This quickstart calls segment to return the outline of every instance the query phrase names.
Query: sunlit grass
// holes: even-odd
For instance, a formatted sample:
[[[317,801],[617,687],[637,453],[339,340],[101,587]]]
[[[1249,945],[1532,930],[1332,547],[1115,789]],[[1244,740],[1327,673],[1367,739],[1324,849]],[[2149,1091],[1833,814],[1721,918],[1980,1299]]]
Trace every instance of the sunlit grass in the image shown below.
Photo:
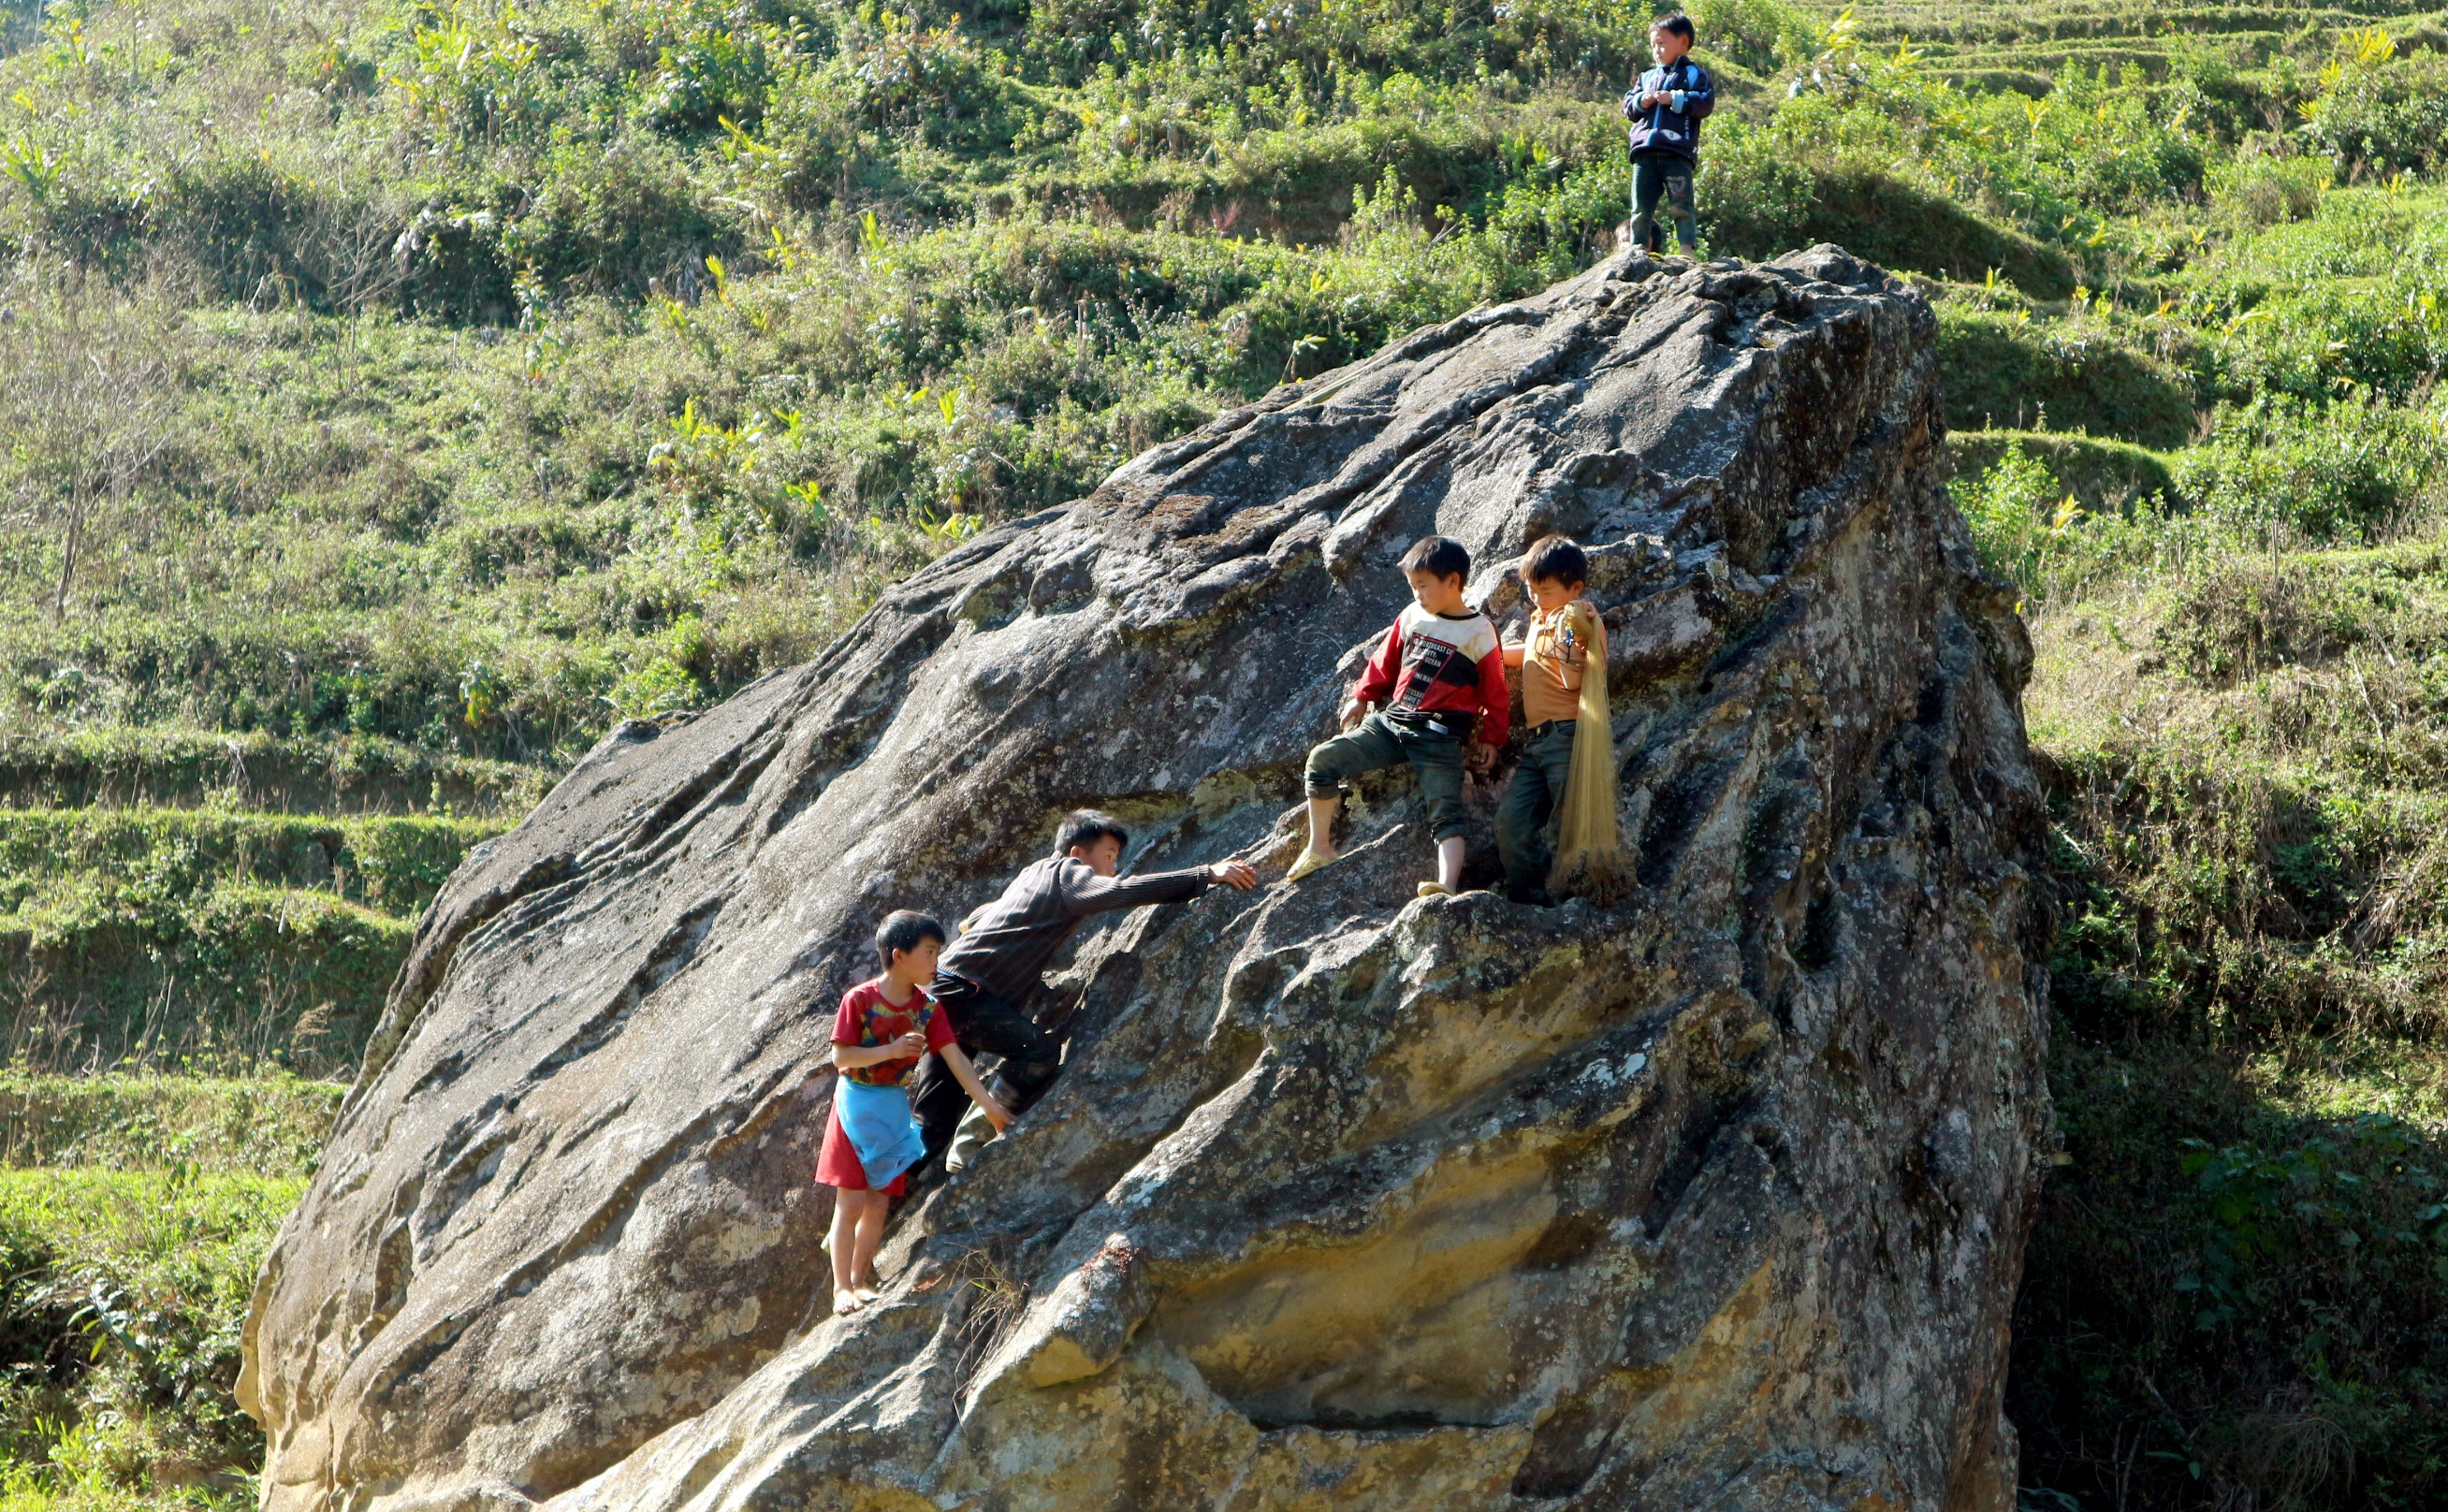
[[[10,1504],[25,1506],[233,1505],[247,1496],[261,1437],[231,1399],[246,1301],[265,1249],[304,1188],[302,1177],[198,1169],[184,1160],[163,1169],[130,1171],[45,1168],[0,1170],[0,1247],[9,1260],[4,1334],[13,1354],[0,1382],[0,1441],[9,1452],[0,1485]]]

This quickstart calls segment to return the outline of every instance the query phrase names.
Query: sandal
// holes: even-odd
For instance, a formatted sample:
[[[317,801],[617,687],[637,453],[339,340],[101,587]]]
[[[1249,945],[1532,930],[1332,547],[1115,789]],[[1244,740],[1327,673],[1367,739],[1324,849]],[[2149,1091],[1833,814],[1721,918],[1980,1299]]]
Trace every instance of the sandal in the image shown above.
[[[1313,849],[1305,847],[1291,864],[1286,874],[1286,881],[1297,881],[1342,858],[1338,855],[1320,856]]]

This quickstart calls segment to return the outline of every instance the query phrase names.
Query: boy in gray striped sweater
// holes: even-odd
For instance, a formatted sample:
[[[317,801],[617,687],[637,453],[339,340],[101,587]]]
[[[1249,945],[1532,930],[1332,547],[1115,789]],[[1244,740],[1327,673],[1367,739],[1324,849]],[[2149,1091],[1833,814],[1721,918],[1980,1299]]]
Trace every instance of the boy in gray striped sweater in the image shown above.
[[[1192,898],[1218,881],[1245,891],[1256,883],[1253,869],[1240,861],[1120,879],[1116,873],[1128,835],[1122,825],[1109,814],[1084,809],[1069,815],[1057,833],[1053,854],[1025,867],[997,899],[969,914],[959,936],[943,953],[929,993],[948,1019],[960,1048],[971,1055],[985,1051],[1001,1057],[993,1096],[1016,1117],[1023,1113],[1059,1075],[1062,1040],[1027,1012],[1046,965],[1086,919],[1094,914]],[[971,1100],[943,1058],[929,1054],[916,1071],[911,1101],[930,1159],[953,1146],[947,1170],[960,1170],[972,1145],[962,1120]]]

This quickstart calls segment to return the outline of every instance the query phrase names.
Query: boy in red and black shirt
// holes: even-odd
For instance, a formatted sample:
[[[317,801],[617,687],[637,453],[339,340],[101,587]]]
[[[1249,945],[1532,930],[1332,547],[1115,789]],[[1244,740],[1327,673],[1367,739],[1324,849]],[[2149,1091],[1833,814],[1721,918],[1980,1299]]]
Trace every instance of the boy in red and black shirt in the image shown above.
[[[1337,858],[1330,837],[1344,782],[1356,775],[1406,762],[1415,771],[1437,848],[1437,879],[1420,884],[1421,896],[1459,891],[1465,825],[1462,801],[1464,769],[1486,771],[1506,738],[1509,697],[1497,631],[1484,616],[1470,609],[1463,598],[1470,565],[1467,549],[1448,538],[1430,536],[1416,543],[1402,560],[1415,601],[1404,609],[1340,713],[1344,733],[1311,749],[1304,782],[1310,801],[1310,842],[1288,874],[1295,880]]]

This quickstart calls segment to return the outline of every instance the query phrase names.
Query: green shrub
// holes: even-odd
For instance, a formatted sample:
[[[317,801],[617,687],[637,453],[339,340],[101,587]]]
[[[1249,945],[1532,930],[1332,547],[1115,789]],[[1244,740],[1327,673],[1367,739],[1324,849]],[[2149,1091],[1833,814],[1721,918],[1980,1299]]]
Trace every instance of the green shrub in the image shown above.
[[[2339,58],[2323,70],[2321,93],[2304,106],[2305,135],[2311,145],[2334,158],[2342,177],[2353,181],[2408,170],[2426,171],[2439,165],[2448,147],[2448,60],[2433,55],[2399,56],[2393,40],[2375,27],[2346,33]]]
[[[295,889],[316,889],[408,920],[421,912],[469,848],[501,831],[499,822],[415,817],[369,816],[338,820],[188,810],[69,810],[0,811],[0,875],[50,882],[95,876],[114,897],[169,899],[191,896],[235,881]]]
[[[2385,279],[2350,284],[2306,283],[2280,289],[2226,290],[2236,311],[2212,334],[2208,375],[2219,391],[2240,401],[2278,394],[2315,404],[2337,397],[2374,397],[2400,404],[2431,386],[2448,366],[2448,307],[2438,291],[2439,265],[2408,269]]]
[[[2180,453],[2172,463],[2177,492],[2209,517],[2257,530],[2275,524],[2312,541],[2362,541],[2400,524],[2419,504],[2428,507],[2437,497],[2428,491],[2444,452],[2438,428],[2404,411],[2345,401],[2315,405],[2264,397],[2244,408],[2221,408],[2202,444]]]
[[[2316,157],[2277,158],[2264,153],[2232,159],[2224,171],[2214,175],[2216,201],[2245,225],[2262,227],[2309,220],[2318,213],[2322,197],[2334,175],[2331,163]]]
[[[2448,986],[2448,609],[2438,541],[2426,535],[2373,551],[2295,552],[2200,537],[2152,562],[2147,584],[2052,607],[2038,627],[2039,666],[2027,707],[2053,806],[2053,871],[2064,909],[2053,975],[2052,1093],[2065,1144],[2028,1256],[2008,1410],[2023,1434],[2025,1485],[2111,1504],[2118,1494],[2151,1505],[2389,1506],[2436,1502],[2448,1380],[2448,1232],[2442,1232],[2441,990]]]
[[[297,813],[427,813],[488,815],[503,823],[526,811],[543,794],[546,775],[527,765],[434,754],[395,741],[354,735],[332,740],[282,740],[258,733],[243,736],[190,728],[105,724],[96,728],[55,728],[0,737],[0,805],[16,808],[190,807],[201,805]]]
[[[2426,1505],[2437,1497],[2448,1413],[2448,1233],[2441,1232],[2443,1151],[2434,1131],[2382,1111],[2394,1065],[2370,1063],[2360,1078],[2187,1046],[2098,1043],[2067,1027],[2052,1056],[2051,1081],[2067,1158],[2043,1203],[2016,1319],[2013,1414],[2023,1436],[2023,1483],[2113,1502],[2118,1488],[2153,1505],[2202,1505],[2222,1498],[2278,1507]]]
[[[214,1080],[183,1074],[48,1076],[12,1070],[0,1074],[0,1163],[20,1167],[99,1167],[116,1170],[178,1167],[207,1173],[247,1173],[284,1178],[311,1177],[346,1088],[336,1081],[313,1081],[277,1073]]]
[[[1979,479],[1999,462],[2010,447],[2020,449],[2048,470],[2052,480],[2046,488],[2027,491],[2045,497],[2051,510],[2070,492],[2087,512],[2123,514],[2151,501],[2176,497],[2167,455],[2125,443],[2055,432],[1987,430],[1950,431],[1947,440],[1959,482]]]
[[[262,1435],[233,1399],[246,1304],[261,1256],[304,1185],[299,1179],[204,1174],[178,1165],[163,1172],[0,1171],[0,1254],[8,1258],[8,1281],[0,1290],[0,1345],[10,1351],[0,1399],[0,1439],[14,1450],[9,1475],[10,1495],[80,1503],[183,1499],[215,1503],[207,1489],[213,1477],[227,1486],[261,1460]]]
[[[222,882],[200,892],[160,893],[88,875],[63,880],[13,877],[0,882],[0,965],[6,967],[0,1001],[13,1058],[38,1067],[281,1064],[313,1076],[353,1065],[413,937],[411,922],[353,905],[320,891]]]

